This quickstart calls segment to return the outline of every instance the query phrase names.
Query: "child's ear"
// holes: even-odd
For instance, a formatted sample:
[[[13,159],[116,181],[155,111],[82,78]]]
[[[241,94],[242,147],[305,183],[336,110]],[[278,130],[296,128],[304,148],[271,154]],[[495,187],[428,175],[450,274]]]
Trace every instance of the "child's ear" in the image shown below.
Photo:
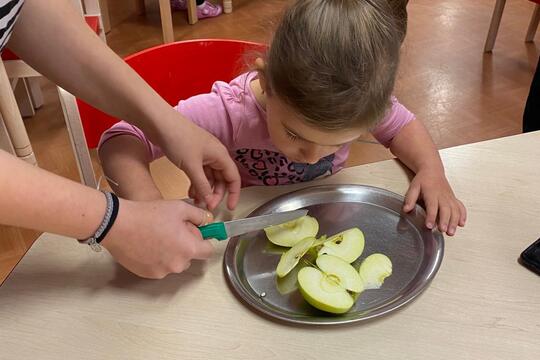
[[[254,67],[258,73],[258,76],[261,88],[264,92],[268,92],[267,86],[267,82],[265,73],[266,65],[263,59],[258,57],[255,61]]]

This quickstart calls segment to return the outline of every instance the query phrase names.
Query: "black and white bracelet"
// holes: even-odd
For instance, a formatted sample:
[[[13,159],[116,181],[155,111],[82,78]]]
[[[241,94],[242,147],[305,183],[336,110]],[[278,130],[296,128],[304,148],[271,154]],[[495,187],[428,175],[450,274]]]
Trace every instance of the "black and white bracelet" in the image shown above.
[[[108,192],[103,191],[107,202],[105,215],[100,225],[97,230],[93,236],[85,240],[79,240],[80,243],[84,244],[88,244],[94,251],[98,252],[102,250],[100,243],[107,235],[114,223],[118,214],[119,208],[119,199],[115,194]]]

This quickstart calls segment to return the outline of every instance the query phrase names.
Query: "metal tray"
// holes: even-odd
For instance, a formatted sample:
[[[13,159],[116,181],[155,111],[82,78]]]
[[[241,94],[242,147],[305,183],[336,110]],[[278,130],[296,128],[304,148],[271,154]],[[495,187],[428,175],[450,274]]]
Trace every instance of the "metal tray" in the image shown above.
[[[307,188],[277,197],[253,211],[249,216],[306,208],[320,223],[319,236],[323,234],[331,235],[352,227],[359,227],[365,234],[365,249],[361,256],[353,265],[358,265],[366,257],[375,252],[381,252],[389,256],[393,264],[393,274],[387,278],[380,289],[363,291],[350,311],[342,315],[327,314],[312,307],[304,300],[298,290],[287,293],[295,284],[294,276],[285,282],[278,282],[275,270],[283,249],[273,245],[268,241],[262,230],[230,239],[224,255],[224,273],[230,287],[240,300],[254,310],[273,319],[291,323],[325,325],[346,324],[370,319],[387,314],[408,303],[421,293],[435,276],[443,257],[444,240],[441,232],[428,230],[424,225],[426,212],[419,206],[409,214],[401,213],[404,197],[383,189],[358,185],[326,185]]]

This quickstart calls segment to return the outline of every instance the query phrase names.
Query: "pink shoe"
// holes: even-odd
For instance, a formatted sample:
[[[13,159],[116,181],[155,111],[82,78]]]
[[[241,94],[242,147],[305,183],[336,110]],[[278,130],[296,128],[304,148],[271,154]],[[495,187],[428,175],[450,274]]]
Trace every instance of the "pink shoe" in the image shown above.
[[[186,0],[170,0],[170,2],[172,10],[177,11],[186,10],[187,8],[187,4]]]
[[[222,12],[222,7],[219,5],[215,5],[209,2],[210,1],[206,1],[201,5],[197,6],[197,15],[198,19],[208,18],[211,17],[215,17],[221,14]]]

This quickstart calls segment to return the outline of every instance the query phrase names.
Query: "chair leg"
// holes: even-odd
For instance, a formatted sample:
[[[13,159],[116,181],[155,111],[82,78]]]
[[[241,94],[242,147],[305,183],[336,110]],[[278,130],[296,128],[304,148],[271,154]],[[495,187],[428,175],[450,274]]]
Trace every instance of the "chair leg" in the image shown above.
[[[0,61],[0,112],[17,157],[31,164],[36,165],[37,163],[25,126],[18,107],[3,63],[4,62]]]
[[[490,26],[486,40],[484,50],[484,52],[491,52],[494,46],[503,12],[506,0],[497,0],[493,13]]]
[[[534,39],[540,20],[540,4],[536,4],[533,14],[531,18],[525,40],[527,42],[532,42]]]
[[[197,9],[196,4],[196,0],[187,0],[187,1],[188,23],[192,25],[198,22]]]
[[[164,43],[170,43],[174,41],[174,37],[172,19],[172,14],[171,9],[170,0],[159,0],[160,13],[162,26],[163,35],[163,39]]]
[[[111,31],[111,27],[109,9],[107,0],[99,0],[98,4],[100,9],[102,26],[103,31],[105,34]],[[143,9],[144,7],[144,1],[142,1],[143,5]],[[140,3],[139,6],[140,8]]]
[[[94,172],[90,155],[86,141],[75,97],[62,88],[58,87],[58,92],[64,115],[68,132],[74,153],[80,176],[82,183],[93,188],[97,188],[97,183]]]
[[[33,105],[29,88],[27,83],[23,77],[18,79],[12,79],[12,87],[13,91],[20,113],[23,118],[28,117],[33,117],[35,114],[34,106]]]
[[[5,151],[15,156],[16,156],[16,154],[12,144],[11,141],[9,134],[5,126],[3,119],[0,116],[0,149]]]
[[[43,94],[40,85],[40,79],[38,78],[26,78],[25,80],[29,89],[30,95],[34,109],[37,109],[44,105]]]
[[[223,7],[224,13],[231,13],[232,11],[232,0],[223,0]]]

